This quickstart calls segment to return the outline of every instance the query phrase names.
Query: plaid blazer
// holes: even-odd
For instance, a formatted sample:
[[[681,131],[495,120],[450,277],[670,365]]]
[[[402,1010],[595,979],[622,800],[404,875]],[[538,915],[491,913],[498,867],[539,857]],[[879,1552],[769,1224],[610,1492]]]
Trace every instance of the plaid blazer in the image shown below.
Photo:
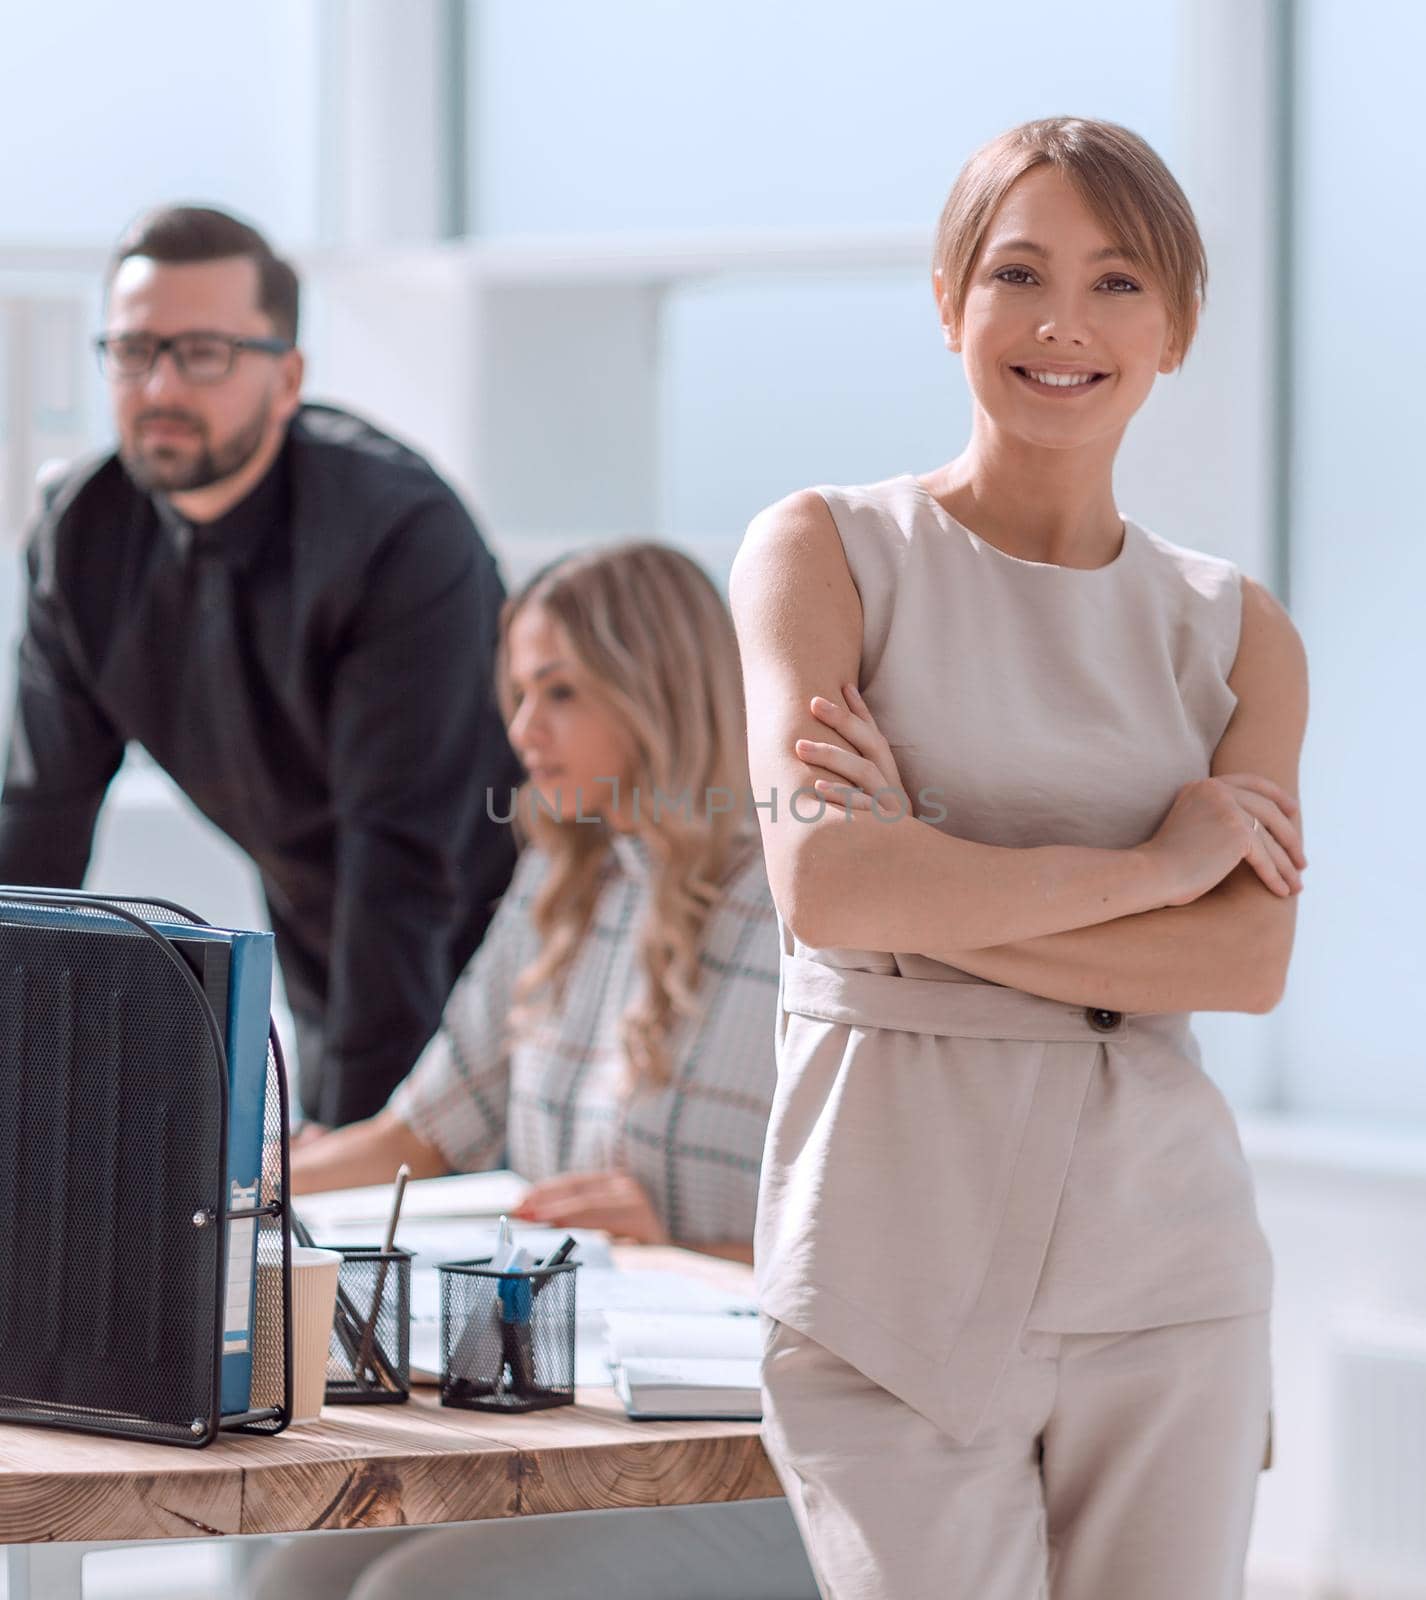
[[[751,1240],[761,1155],[776,1077],[774,1045],[779,969],[779,937],[776,914],[756,838],[739,857],[707,922],[699,955],[701,1014],[676,1020],[668,1039],[672,1081],[627,1092],[619,1020],[643,980],[637,951],[651,896],[648,848],[638,836],[612,834],[591,925],[572,964],[562,1001],[520,1040],[507,1037],[506,1021],[516,977],[539,951],[530,906],[550,864],[539,850],[525,850],[484,939],[453,990],[437,1032],[389,1103],[392,1110],[444,1154],[454,1170],[474,1171],[506,1164],[533,1181],[571,1170],[622,1169],[639,1179],[670,1236],[686,1241]]]

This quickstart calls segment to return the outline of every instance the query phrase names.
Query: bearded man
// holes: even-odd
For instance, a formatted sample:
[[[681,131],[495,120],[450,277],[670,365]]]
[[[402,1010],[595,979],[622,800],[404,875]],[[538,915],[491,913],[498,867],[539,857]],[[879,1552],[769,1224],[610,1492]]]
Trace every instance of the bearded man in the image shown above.
[[[491,689],[502,584],[495,562],[457,496],[418,454],[349,412],[303,403],[296,274],[252,227],[214,209],[167,205],[137,219],[110,262],[99,351],[119,448],[74,466],[50,486],[28,545],[28,598],[0,816],[0,882],[73,888],[83,882],[100,805],[130,740],[141,744],[199,809],[251,856],[259,871],[297,1031],[302,1109],[312,1121],[333,1126],[375,1114],[416,1059],[509,879],[516,851],[502,800],[520,777]]]

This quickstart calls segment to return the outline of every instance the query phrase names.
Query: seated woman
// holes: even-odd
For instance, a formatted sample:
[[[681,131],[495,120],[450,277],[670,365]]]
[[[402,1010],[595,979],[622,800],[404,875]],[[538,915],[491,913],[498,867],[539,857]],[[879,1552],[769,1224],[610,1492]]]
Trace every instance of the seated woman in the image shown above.
[[[530,777],[516,798],[516,824],[525,842],[513,878],[477,952],[450,996],[440,1028],[382,1113],[293,1150],[294,1192],[386,1181],[403,1160],[417,1177],[508,1165],[533,1182],[519,1215],[530,1222],[598,1228],[639,1243],[674,1243],[748,1261],[763,1140],[773,1092],[779,937],[756,828],[743,806],[748,787],[741,673],[731,620],[717,590],[694,562],[670,548],[642,542],[571,556],[538,574],[505,603],[496,676],[511,741]],[[499,1595],[516,1582],[546,1600],[601,1594],[815,1600],[816,1588],[784,1500],[765,1500],[725,1505],[563,1515],[418,1532],[395,1530],[302,1541],[280,1550],[255,1574],[254,1596]]]
[[[717,591],[692,560],[667,547],[637,543],[568,558],[536,576],[504,606],[496,676],[510,739],[530,778],[516,797],[516,827],[525,842],[513,879],[477,952],[453,990],[437,1033],[382,1113],[316,1139],[292,1153],[294,1192],[386,1181],[403,1160],[416,1178],[509,1165],[534,1185],[519,1215],[555,1226],[592,1226],[641,1243],[676,1242],[749,1261],[757,1174],[775,1075],[772,1046],[778,972],[777,924],[754,827],[741,807],[747,787],[741,678],[731,622]],[[486,804],[508,811],[511,797],[494,794]]]

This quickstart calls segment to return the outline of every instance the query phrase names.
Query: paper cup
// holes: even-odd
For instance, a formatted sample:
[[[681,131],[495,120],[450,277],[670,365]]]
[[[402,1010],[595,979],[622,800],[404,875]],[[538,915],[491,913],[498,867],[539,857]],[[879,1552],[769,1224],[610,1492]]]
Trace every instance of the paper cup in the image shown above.
[[[327,1363],[334,1319],[338,1279],[343,1257],[337,1251],[294,1245],[291,1249],[292,1277],[292,1344],[293,1390],[291,1397],[292,1423],[319,1419],[327,1380]],[[258,1268],[258,1318],[262,1318],[265,1307],[280,1308],[282,1279],[280,1243],[275,1238],[267,1251],[260,1248]],[[253,1406],[276,1404],[281,1391],[281,1346],[273,1339],[255,1367],[253,1381]],[[268,1325],[281,1328],[275,1316]]]

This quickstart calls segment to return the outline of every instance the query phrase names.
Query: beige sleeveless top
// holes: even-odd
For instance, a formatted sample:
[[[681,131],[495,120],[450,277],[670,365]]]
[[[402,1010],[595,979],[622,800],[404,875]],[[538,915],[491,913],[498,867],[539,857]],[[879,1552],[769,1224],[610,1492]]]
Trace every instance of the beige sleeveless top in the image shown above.
[[[1231,1111],[1203,1067],[1187,1014],[1097,1012],[1010,989],[916,954],[804,947],[783,924],[777,1090],[763,1163],[757,1237],[757,1280],[764,1309],[827,1345],[962,1437],[970,1437],[1020,1328],[1086,1332],[1125,1330],[1267,1309],[1273,1268]],[[859,688],[893,749],[916,815],[956,837],[1013,848],[1060,843],[1124,849],[1152,836],[1182,785],[1205,774],[1237,701],[1226,682],[1237,651],[1242,593],[1233,563],[1172,544],[1125,517],[1121,553],[1093,571],[1022,561],[977,538],[909,475],[866,486],[823,487],[864,611]]]

